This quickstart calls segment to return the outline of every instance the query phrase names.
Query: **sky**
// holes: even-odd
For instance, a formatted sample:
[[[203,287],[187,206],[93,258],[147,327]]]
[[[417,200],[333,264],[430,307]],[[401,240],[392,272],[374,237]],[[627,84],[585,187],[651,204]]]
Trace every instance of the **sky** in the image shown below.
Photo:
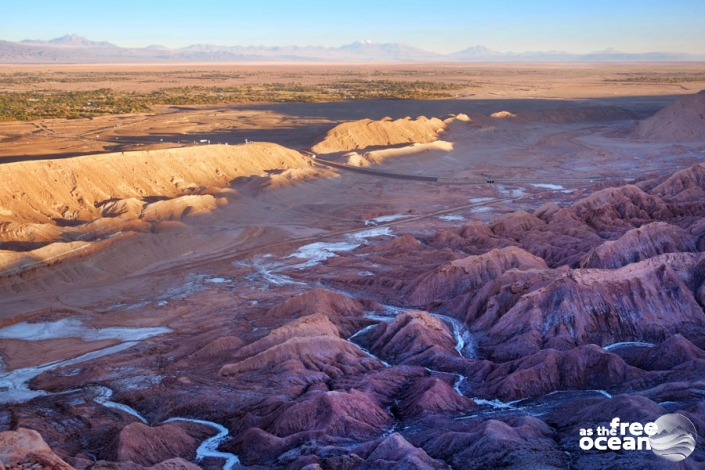
[[[444,0],[440,1],[400,0],[288,0],[226,1],[204,0],[195,1],[173,0],[0,0],[0,39],[12,41],[27,39],[50,39],[74,33],[98,41],[108,41],[124,47],[142,47],[156,44],[171,47],[183,47],[194,44],[285,46],[290,45],[338,46],[360,40],[370,40],[378,43],[401,42],[435,52],[448,53],[479,45],[503,52],[545,51],[556,50],[578,53],[597,51],[610,47],[627,52],[659,51],[705,53],[705,0]]]

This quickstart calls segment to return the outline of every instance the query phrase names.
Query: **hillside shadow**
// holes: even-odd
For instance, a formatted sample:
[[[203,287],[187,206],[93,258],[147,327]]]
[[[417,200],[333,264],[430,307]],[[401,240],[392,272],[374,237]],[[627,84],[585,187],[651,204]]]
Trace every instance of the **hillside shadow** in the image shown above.
[[[414,118],[421,115],[438,117],[450,114],[473,114],[478,113],[488,115],[499,111],[522,112],[542,112],[550,109],[600,107],[617,107],[637,113],[641,119],[648,117],[677,99],[680,95],[613,97],[568,100],[564,99],[455,99],[433,100],[379,100],[312,103],[283,103],[232,105],[240,109],[267,111],[303,118],[315,118],[336,121],[344,121],[368,118],[378,120],[388,116],[394,119],[403,118],[407,116]]]
[[[286,147],[300,150],[310,148],[317,139],[334,126],[342,122],[367,118],[377,120],[387,117],[398,119],[406,117],[440,117],[452,114],[482,114],[486,116],[499,111],[509,111],[513,113],[539,113],[554,109],[581,109],[593,107],[611,107],[625,110],[635,119],[643,119],[652,115],[679,97],[679,95],[612,97],[566,100],[562,99],[455,99],[433,100],[375,100],[310,103],[261,103],[229,104],[195,107],[171,107],[180,111],[203,110],[230,110],[234,109],[277,113],[302,121],[301,125],[293,126],[279,125],[257,129],[229,128],[200,133],[186,134],[122,135],[119,142],[109,141],[111,145],[106,151],[71,152],[32,156],[23,155],[0,157],[0,164],[24,161],[50,160],[105,153],[127,151],[139,151],[141,145],[148,151],[150,145],[197,146],[207,146],[202,140],[208,141],[212,144],[241,144],[246,142],[272,142]]]
[[[6,251],[21,252],[28,252],[48,245],[52,243],[51,241],[47,242],[31,242],[9,241],[0,241],[0,250]]]

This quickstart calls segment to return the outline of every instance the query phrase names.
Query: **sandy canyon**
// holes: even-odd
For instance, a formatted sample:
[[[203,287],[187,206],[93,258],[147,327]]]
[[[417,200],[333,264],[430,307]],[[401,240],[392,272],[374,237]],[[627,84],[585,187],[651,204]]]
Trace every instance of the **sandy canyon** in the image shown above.
[[[705,90],[677,93],[658,92],[615,97],[602,93],[562,100],[478,97],[428,101],[367,101],[223,105],[165,109],[156,114],[4,123],[0,129],[39,126],[42,130],[0,144],[0,468],[103,469],[550,469],[699,469],[705,464]],[[586,451],[579,448],[580,429],[607,426],[617,416],[624,422],[646,422],[675,411],[691,419],[699,435],[694,452],[679,464],[666,461],[650,451]],[[47,140],[49,128],[106,125],[104,135],[121,138],[115,120],[150,122],[133,140],[146,139],[144,147],[96,148],[65,152]],[[160,144],[170,124],[194,141],[207,124],[212,143]],[[12,154],[11,142],[19,142],[24,150]]]

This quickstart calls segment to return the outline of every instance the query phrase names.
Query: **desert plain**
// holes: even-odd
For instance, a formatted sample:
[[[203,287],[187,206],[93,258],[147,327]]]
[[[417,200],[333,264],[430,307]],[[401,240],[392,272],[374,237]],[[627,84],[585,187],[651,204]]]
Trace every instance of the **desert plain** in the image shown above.
[[[426,469],[702,468],[705,463],[705,98],[704,63],[662,64],[370,64],[1,66],[1,92],[31,98],[37,119],[0,121],[0,425],[8,468],[139,469],[143,468]],[[587,451],[579,448],[580,429],[608,425],[612,419],[646,422],[675,411],[691,419],[699,435],[692,455],[675,465],[650,451]],[[108,90],[141,111],[125,113],[74,99]],[[59,95],[75,108],[41,107]],[[167,100],[183,92],[190,104],[164,104]]]

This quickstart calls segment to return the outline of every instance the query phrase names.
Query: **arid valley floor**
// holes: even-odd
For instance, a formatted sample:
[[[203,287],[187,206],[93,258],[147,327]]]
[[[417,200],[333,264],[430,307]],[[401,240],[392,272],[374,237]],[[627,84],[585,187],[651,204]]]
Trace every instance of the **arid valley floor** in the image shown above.
[[[113,469],[277,468],[288,469],[696,469],[705,467],[705,96],[705,64],[614,65],[328,66],[103,66],[92,76],[88,66],[0,67],[0,89],[13,93],[61,93],[112,88],[120,93],[157,92],[165,87],[236,87],[293,81],[333,89],[342,78],[456,84],[445,99],[364,99],[159,105],[146,112],[0,122],[0,449],[8,468]],[[647,451],[586,451],[579,448],[580,429],[608,425],[614,417],[642,424],[674,411],[690,418],[700,435],[694,453],[676,464]]]

